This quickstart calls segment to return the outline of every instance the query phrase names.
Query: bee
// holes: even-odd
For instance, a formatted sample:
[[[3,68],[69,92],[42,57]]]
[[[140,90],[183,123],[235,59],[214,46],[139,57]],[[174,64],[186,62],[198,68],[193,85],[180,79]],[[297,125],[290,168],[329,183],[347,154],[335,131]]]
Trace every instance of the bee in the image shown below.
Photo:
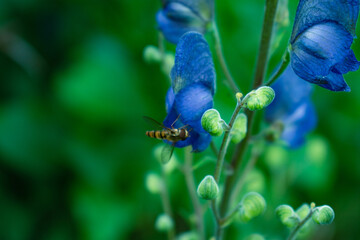
[[[161,140],[166,140],[172,143],[171,145],[167,144],[166,145],[162,151],[161,156],[161,161],[164,163],[168,162],[171,158],[175,145],[176,142],[185,140],[189,137],[190,137],[189,131],[186,129],[187,125],[183,126],[180,128],[174,128],[173,126],[178,119],[179,119],[180,115],[179,115],[172,124],[170,129],[167,127],[155,120],[149,117],[144,116],[143,118],[147,121],[152,123],[156,125],[157,126],[162,128],[162,130],[158,130],[146,131],[146,135],[151,138],[155,138]]]

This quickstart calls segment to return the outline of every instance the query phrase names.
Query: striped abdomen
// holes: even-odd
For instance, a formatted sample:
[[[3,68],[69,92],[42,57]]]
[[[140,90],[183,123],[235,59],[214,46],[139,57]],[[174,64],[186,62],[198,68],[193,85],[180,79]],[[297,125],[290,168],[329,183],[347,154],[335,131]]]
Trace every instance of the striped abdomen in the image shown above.
[[[167,139],[167,135],[168,137],[169,135],[168,131],[162,130],[158,130],[154,131],[154,130],[152,131],[146,131],[146,135],[151,138],[162,139],[160,140],[165,139]]]

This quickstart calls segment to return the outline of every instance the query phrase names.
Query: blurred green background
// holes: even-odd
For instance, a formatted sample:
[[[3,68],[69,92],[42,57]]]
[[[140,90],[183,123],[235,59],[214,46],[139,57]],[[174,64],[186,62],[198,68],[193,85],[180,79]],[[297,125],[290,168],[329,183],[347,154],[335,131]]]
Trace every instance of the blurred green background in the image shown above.
[[[149,193],[145,187],[145,177],[148,172],[161,172],[154,155],[154,148],[161,142],[145,137],[145,131],[153,129],[142,118],[143,114],[162,121],[166,115],[164,98],[170,83],[158,65],[145,63],[142,56],[144,47],[150,44],[157,45],[156,12],[161,6],[160,1],[152,0],[135,1],[129,0],[86,1],[82,0],[0,0],[0,239],[18,240],[25,239],[164,239],[165,235],[156,231],[153,225],[157,216],[163,212],[160,197]],[[360,235],[360,108],[360,71],[345,76],[352,90],[350,93],[335,93],[316,87],[313,96],[319,119],[318,127],[309,137],[306,145],[294,151],[288,151],[279,145],[269,147],[255,169],[249,174],[243,192],[257,191],[264,195],[268,204],[266,214],[247,224],[236,223],[229,228],[228,239],[242,239],[254,232],[261,233],[268,239],[284,239],[288,232],[275,217],[274,210],[279,204],[287,203],[297,208],[304,202],[314,201],[319,205],[330,204],[337,215],[332,225],[315,229],[308,239],[358,239]],[[265,0],[247,1],[216,0],[216,16],[228,65],[241,88],[248,91],[251,84],[261,30]],[[175,170],[168,175],[177,233],[188,231],[191,225],[187,220],[192,211],[184,180],[179,171]],[[223,75],[218,69],[215,105],[225,120],[229,119],[235,104],[234,98],[222,83]],[[275,50],[270,62],[269,73],[278,63],[291,30],[290,25],[283,29],[285,35]],[[209,164],[195,171],[195,183],[214,170],[214,164]],[[290,20],[294,18],[297,1],[289,0]],[[213,154],[209,149],[195,156],[195,162]],[[213,219],[207,211],[208,234],[211,234]],[[359,39],[352,44],[356,55],[360,58]],[[181,164],[183,151],[179,149],[174,152]],[[168,49],[173,51],[175,46],[167,45]]]

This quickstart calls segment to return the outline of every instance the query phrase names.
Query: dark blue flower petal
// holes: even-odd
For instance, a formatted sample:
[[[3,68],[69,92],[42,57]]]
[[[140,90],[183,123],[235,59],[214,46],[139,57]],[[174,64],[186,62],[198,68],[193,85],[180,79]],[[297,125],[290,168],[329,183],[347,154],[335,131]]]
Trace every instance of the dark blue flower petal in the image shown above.
[[[193,152],[200,152],[205,150],[209,145],[212,139],[210,134],[208,133],[201,133],[196,135],[198,135],[198,136],[193,138],[192,142],[192,146]],[[190,132],[190,135],[194,133]]]
[[[192,31],[200,32],[204,34],[206,32],[207,26],[212,20],[213,16],[214,0],[168,0],[163,2],[163,9],[158,12],[156,17],[158,22],[159,28],[163,33],[166,39],[171,42],[177,44],[181,36],[187,32]]]
[[[333,71],[339,73],[344,74],[350,71],[355,71],[359,69],[360,63],[356,58],[353,51],[352,52],[351,48],[348,54],[342,62],[335,65]]]
[[[166,6],[171,3],[178,3],[183,5],[187,7],[193,11],[196,14],[205,21],[209,21],[211,20],[213,16],[214,6],[214,0],[163,0],[163,5]]]
[[[308,132],[313,130],[317,123],[317,119],[315,110],[313,105],[309,99],[292,111],[289,115],[285,115],[282,119],[285,126],[284,130],[282,134],[282,139],[287,143],[289,147],[294,148],[298,147],[304,143],[305,137]]]
[[[358,64],[357,60],[352,58],[350,47],[353,40],[351,34],[348,32],[340,25],[333,23],[323,23],[314,26],[308,29],[298,37],[292,46],[291,57],[291,62],[295,73],[304,80],[314,83],[333,91],[343,91],[347,89],[347,85],[341,77],[333,78],[332,70],[344,71],[346,69],[355,69]],[[352,63],[356,63],[356,66],[347,66]],[[333,83],[328,81],[337,80]]]
[[[359,67],[359,62],[357,61],[353,52],[350,48],[355,34],[356,23],[359,12],[359,0],[300,0],[297,11],[293,30],[290,42],[292,47],[291,52],[291,64],[296,74],[303,79],[309,82],[317,84],[332,91],[349,91],[350,89],[341,75],[351,71],[356,71]]]
[[[341,25],[349,32],[353,35],[355,35],[355,30],[356,22],[358,17],[359,9],[359,0],[300,0],[297,10],[292,34],[291,39],[292,44],[298,36],[300,34],[310,27],[320,23],[329,22],[335,22]]]
[[[343,74],[341,74],[334,72],[330,72],[327,76],[322,79],[319,79],[318,85],[332,91],[339,91],[350,92],[350,88],[345,81],[342,75]]]
[[[175,97],[172,87],[170,87],[166,95],[165,108],[166,106],[166,111],[168,114],[173,105]]]
[[[182,36],[176,48],[175,63],[171,73],[172,83],[173,89],[175,94],[180,90],[189,85],[196,83],[200,83],[204,85],[210,89],[212,94],[214,94],[215,88],[215,75],[214,66],[210,50],[208,45],[206,41],[202,35],[198,33],[194,32],[189,32]]]
[[[329,73],[331,67],[336,64],[343,61],[347,55],[353,40],[351,34],[345,30],[342,26],[334,23],[325,23],[316,25],[308,29],[298,37],[296,41],[292,46],[292,50],[291,54],[293,58],[297,58],[298,62],[295,62],[302,65],[301,68],[307,70],[306,75],[310,76],[313,78],[325,76]],[[306,80],[312,80],[309,77],[305,78],[305,74],[302,74],[301,71],[297,72],[298,68],[297,65],[293,65],[294,70],[298,75]]]
[[[199,132],[205,132],[201,125],[201,118],[204,112],[209,109],[213,107],[213,98],[210,89],[205,86],[201,84],[194,84],[186,87],[180,90],[176,96],[175,101],[175,107],[180,114],[181,112],[180,118],[183,123],[190,126],[194,131]]]
[[[272,86],[276,94],[274,101],[266,108],[265,115],[266,121],[272,123],[280,121],[284,124],[284,130],[281,137],[290,147],[294,148],[300,146],[303,142],[307,133],[315,128],[317,119],[314,107],[310,99],[310,95],[312,91],[312,86],[298,77],[292,70],[291,66],[288,66],[284,72]]]
[[[195,31],[203,33],[205,32],[205,26],[203,21],[187,7],[177,3],[171,3],[157,13],[156,18],[160,29],[163,33],[166,39],[170,42],[177,44],[181,36],[185,33],[191,31]]]
[[[290,112],[294,110],[292,109],[297,106],[307,99],[308,99],[312,91],[312,85],[298,77],[293,71],[291,66],[288,66],[286,69],[276,82],[272,86],[275,92],[276,96],[272,103],[266,108],[266,112],[265,117],[267,121],[272,122],[276,121],[276,119]]]

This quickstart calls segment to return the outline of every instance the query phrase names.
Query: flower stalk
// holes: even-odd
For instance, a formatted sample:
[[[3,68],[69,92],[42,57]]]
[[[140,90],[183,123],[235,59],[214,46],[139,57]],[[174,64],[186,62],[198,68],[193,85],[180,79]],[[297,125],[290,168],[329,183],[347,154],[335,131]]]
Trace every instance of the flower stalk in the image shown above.
[[[216,54],[218,58],[220,65],[225,75],[227,82],[228,85],[234,93],[240,92],[240,90],[236,84],[229,70],[223,53],[220,36],[219,33],[218,28],[215,21],[213,21],[212,26],[212,33],[215,43],[215,48]]]
[[[253,82],[253,89],[255,89],[262,85],[266,71],[268,62],[271,40],[273,28],[278,2],[278,0],[267,0],[266,3],[265,18],[264,16],[263,27],[261,37],[260,47],[257,60],[255,76]],[[246,151],[248,143],[252,133],[252,128],[254,117],[254,112],[246,111],[248,118],[248,130],[246,136],[242,142],[238,146],[233,156],[231,163],[236,173],[239,168],[241,162]],[[225,214],[227,210],[229,204],[229,200],[233,198],[231,196],[233,193],[233,188],[238,178],[238,174],[235,174],[228,177],[225,182],[225,188],[223,197],[220,209],[220,214]]]

